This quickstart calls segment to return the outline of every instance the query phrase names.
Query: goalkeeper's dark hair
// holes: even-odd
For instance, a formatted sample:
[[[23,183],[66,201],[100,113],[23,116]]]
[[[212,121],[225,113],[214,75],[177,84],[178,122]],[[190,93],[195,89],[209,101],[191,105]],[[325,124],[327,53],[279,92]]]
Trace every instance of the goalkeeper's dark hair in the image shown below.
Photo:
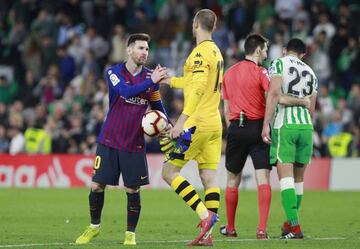
[[[127,45],[128,47],[133,44],[138,40],[143,41],[145,41],[149,43],[151,39],[150,35],[149,35],[145,33],[133,33],[135,34],[131,34],[128,39]]]
[[[297,53],[298,55],[307,53],[306,52],[306,44],[301,40],[297,38],[293,38],[288,42],[286,46],[286,50],[289,52],[290,51]]]
[[[269,42],[265,37],[259,34],[253,33],[251,34],[250,34],[246,37],[244,47],[245,51],[245,55],[250,55],[254,53],[257,47],[259,47],[262,49],[266,46],[264,45],[269,43]]]
[[[196,14],[194,18],[197,22],[198,21],[202,29],[207,30],[205,31],[211,32],[213,31],[216,25],[217,17],[215,13],[212,10],[208,9],[200,9]]]

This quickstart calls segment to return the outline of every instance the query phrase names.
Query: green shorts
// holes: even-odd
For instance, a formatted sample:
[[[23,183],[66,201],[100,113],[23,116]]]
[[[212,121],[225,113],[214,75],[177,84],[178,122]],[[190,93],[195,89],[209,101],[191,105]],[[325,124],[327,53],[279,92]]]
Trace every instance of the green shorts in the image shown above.
[[[270,148],[270,164],[275,165],[278,161],[281,163],[297,163],[306,164],[310,163],[311,158],[313,149],[313,140],[312,138],[313,130],[309,129],[291,129],[284,127],[279,128],[281,129],[272,129],[272,142]]]

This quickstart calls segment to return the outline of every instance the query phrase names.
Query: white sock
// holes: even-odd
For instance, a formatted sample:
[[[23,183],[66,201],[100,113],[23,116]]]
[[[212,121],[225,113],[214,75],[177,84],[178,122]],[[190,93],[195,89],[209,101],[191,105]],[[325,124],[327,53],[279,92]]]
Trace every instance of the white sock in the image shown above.
[[[303,188],[304,182],[295,182],[295,191],[296,195],[303,195]]]
[[[100,228],[100,224],[90,224],[90,227],[95,228]]]

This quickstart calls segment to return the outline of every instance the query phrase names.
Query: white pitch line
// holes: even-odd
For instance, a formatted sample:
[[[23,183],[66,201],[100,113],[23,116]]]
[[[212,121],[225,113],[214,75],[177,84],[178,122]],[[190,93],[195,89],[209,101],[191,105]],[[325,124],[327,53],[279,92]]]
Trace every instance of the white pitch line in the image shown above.
[[[0,248],[17,248],[21,247],[48,246],[73,246],[77,245],[74,243],[31,243],[29,244],[18,244],[4,245],[0,245]],[[147,240],[149,241],[138,241],[139,244],[160,243],[164,244],[173,243],[185,243],[190,241],[188,240],[160,240],[156,241],[152,240]],[[261,241],[257,239],[216,239],[213,241],[218,242],[236,242],[255,241]],[[305,240],[344,240],[348,238],[342,237],[327,237],[319,238],[305,237]],[[268,240],[277,240],[281,241],[277,238],[272,238]],[[117,243],[106,243],[105,241],[105,244],[119,244]],[[89,243],[92,245],[96,245],[98,243]],[[104,245],[104,241],[100,244]]]

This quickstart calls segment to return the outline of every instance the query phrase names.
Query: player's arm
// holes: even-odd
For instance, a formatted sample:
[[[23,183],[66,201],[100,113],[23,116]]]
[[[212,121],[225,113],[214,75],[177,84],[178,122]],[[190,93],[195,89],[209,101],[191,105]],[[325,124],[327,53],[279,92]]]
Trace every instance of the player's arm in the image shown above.
[[[282,77],[280,76],[273,76],[271,79],[270,83],[270,87],[267,98],[266,99],[266,107],[264,120],[262,134],[263,141],[266,143],[271,143],[270,129],[270,125],[274,115],[275,111],[275,109],[279,101],[280,97],[280,90],[282,81]]]
[[[170,123],[170,120],[164,107],[162,102],[160,92],[159,85],[156,85],[154,88],[154,92],[152,94],[150,98],[150,105],[151,109],[160,111],[161,112],[165,114],[169,121]]]
[[[279,104],[281,104],[287,106],[303,106],[307,108],[311,107],[310,106],[310,98],[307,97],[303,98],[299,98],[290,96],[283,94],[281,94],[279,100]]]
[[[224,113],[226,126],[229,127],[230,125],[230,113],[228,100],[225,100],[224,98]]]
[[[282,72],[283,68],[282,65],[282,61],[279,59],[272,62],[270,69],[270,87],[267,95],[266,102],[265,116],[264,119],[262,132],[261,136],[262,136],[264,142],[270,144],[271,142],[270,129],[270,125],[274,115],[276,107],[279,101],[282,81]]]
[[[170,80],[170,87],[173,88],[180,88],[180,89],[184,87],[184,77],[171,77]]]
[[[111,70],[112,69],[108,69],[106,72],[106,76],[105,77],[108,83],[109,87],[113,90],[119,95],[125,98],[136,96],[145,91],[150,87],[151,87],[157,84],[156,82],[160,81],[164,76],[166,73],[166,69],[162,68],[158,68],[160,69],[155,69],[151,75],[151,77],[147,78],[142,82],[138,84],[134,85],[130,85],[125,83],[125,79]]]
[[[318,80],[314,74],[314,79],[313,92],[311,96],[310,97],[310,105],[309,112],[311,116],[312,116],[315,111],[316,103],[317,94],[318,88]]]
[[[227,73],[225,73],[223,78],[222,87],[222,92],[221,90],[223,100],[224,108],[224,113],[226,126],[229,127],[230,123],[230,113],[229,102],[229,98],[227,88]]]
[[[190,92],[183,110],[175,125],[171,131],[171,135],[173,138],[179,136],[183,129],[184,124],[189,117],[194,113],[206,89],[209,72],[209,64],[205,61],[203,57],[200,59],[191,58],[192,64],[192,88]]]

